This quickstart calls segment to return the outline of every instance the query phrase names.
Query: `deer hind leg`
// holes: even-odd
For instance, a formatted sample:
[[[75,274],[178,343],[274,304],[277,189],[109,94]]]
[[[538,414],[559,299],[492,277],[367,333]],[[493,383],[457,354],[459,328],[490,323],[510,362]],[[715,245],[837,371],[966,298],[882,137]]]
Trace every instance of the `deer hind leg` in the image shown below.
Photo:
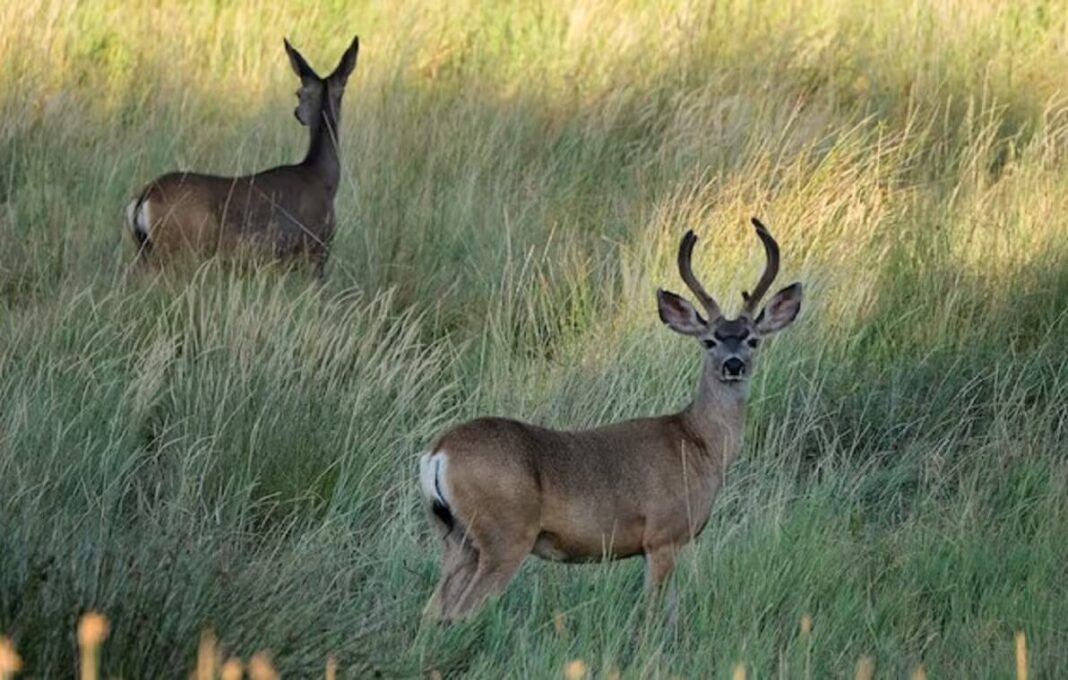
[[[476,527],[472,537],[478,556],[477,567],[469,583],[456,599],[448,604],[445,610],[445,619],[450,620],[462,620],[476,613],[488,599],[501,593],[517,572],[526,556],[532,552],[538,532],[537,525],[528,525],[520,521],[506,522],[495,521],[493,527]]]
[[[446,609],[445,616],[446,620],[462,620],[476,613],[489,598],[502,592],[518,570],[529,551],[515,552],[503,555],[491,555],[484,553],[479,553],[477,569],[467,586],[457,599]]]
[[[443,554],[440,577],[437,585],[424,610],[424,616],[431,620],[441,620],[446,610],[466,588],[477,569],[478,555],[471,545],[458,536],[453,531],[443,536]]]

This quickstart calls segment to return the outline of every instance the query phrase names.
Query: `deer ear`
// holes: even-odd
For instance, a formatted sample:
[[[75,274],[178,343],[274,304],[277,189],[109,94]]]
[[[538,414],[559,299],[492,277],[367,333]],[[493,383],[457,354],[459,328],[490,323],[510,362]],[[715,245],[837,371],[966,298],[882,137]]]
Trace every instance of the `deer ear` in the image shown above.
[[[308,64],[301,54],[289,43],[288,39],[284,39],[285,49],[290,61],[291,66],[297,76],[304,80],[311,77],[317,78],[318,76]]]
[[[762,335],[775,333],[789,326],[796,318],[799,312],[802,298],[802,287],[800,283],[794,283],[775,294],[759,314],[755,322],[756,331]]]
[[[359,49],[359,37],[355,36],[352,43],[342,56],[338,65],[328,79],[344,85],[355,68]]]
[[[670,328],[676,332],[685,335],[699,335],[707,330],[707,325],[689,302],[680,296],[658,288],[657,293],[659,317]]]

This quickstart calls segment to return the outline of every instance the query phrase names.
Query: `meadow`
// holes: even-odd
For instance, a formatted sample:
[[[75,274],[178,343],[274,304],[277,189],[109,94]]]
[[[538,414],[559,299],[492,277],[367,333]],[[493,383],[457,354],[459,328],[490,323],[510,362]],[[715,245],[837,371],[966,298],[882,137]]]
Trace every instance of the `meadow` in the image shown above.
[[[104,677],[186,677],[203,630],[214,629],[223,657],[267,650],[283,676],[317,676],[332,653],[343,677],[558,677],[568,660],[583,659],[593,678],[726,678],[741,661],[751,677],[845,677],[868,655],[878,677],[905,677],[922,663],[931,678],[1011,678],[1015,632],[1027,634],[1033,678],[1068,677],[1068,4],[1042,0],[814,0],[448,2],[28,0],[0,4],[0,633],[14,640],[28,677],[72,677],[76,664],[75,622],[87,609],[107,613],[112,627],[101,652]],[[438,551],[419,503],[415,461],[441,427],[489,413],[571,428],[682,408],[694,391],[700,352],[664,328],[656,317],[655,287],[684,291],[673,263],[679,237],[690,227],[701,236],[694,262],[710,290],[732,311],[757,277],[764,257],[747,221],[752,214],[764,219],[783,247],[782,284],[801,279],[807,290],[800,321],[762,350],[742,456],[730,472],[707,529],[680,561],[678,623],[643,619],[640,559],[580,567],[529,560],[503,597],[471,622],[445,628],[422,623],[420,612],[436,580]],[[297,83],[281,46],[285,35],[324,73],[358,32],[363,47],[343,105],[338,229],[325,287],[302,273],[219,265],[161,276],[134,268],[134,248],[121,232],[121,210],[144,181],[174,168],[234,175],[300,159],[307,139],[291,115]]]

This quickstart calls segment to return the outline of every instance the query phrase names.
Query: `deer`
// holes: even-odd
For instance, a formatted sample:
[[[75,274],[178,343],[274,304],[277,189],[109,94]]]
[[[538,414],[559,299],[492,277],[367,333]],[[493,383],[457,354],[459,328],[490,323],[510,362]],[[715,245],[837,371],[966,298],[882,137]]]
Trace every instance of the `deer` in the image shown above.
[[[694,274],[690,262],[697,237],[690,229],[682,238],[676,261],[680,276],[704,310],[704,316],[685,298],[660,288],[656,290],[659,318],[671,331],[696,340],[704,357],[693,400],[678,413],[629,420],[580,431],[553,430],[513,419],[485,417],[459,424],[439,435],[419,461],[419,486],[431,525],[443,544],[439,580],[423,613],[430,620],[448,623],[472,617],[490,598],[502,593],[529,554],[553,561],[580,563],[643,556],[645,592],[657,594],[674,569],[680,550],[699,536],[705,526],[727,471],[741,450],[750,380],[761,341],[791,325],[799,313],[803,287],[798,281],[778,291],[761,310],[757,308],[779,272],[779,246],[765,226],[756,217],[751,220],[766,253],[766,266],[752,293],[742,292],[743,307],[737,318],[728,318]]]
[[[283,42],[291,67],[302,83],[296,93],[299,102],[293,113],[299,123],[309,129],[309,145],[301,163],[274,167],[255,174],[231,177],[185,172],[167,173],[149,182],[125,208],[125,226],[137,245],[139,262],[151,259],[159,263],[185,257],[210,257],[217,254],[234,254],[245,251],[270,253],[278,260],[292,260],[303,255],[311,263],[318,278],[322,281],[335,228],[334,204],[340,179],[338,140],[342,99],[348,79],[356,67],[360,39],[356,35],[334,70],[324,78],[318,75],[286,38]]]

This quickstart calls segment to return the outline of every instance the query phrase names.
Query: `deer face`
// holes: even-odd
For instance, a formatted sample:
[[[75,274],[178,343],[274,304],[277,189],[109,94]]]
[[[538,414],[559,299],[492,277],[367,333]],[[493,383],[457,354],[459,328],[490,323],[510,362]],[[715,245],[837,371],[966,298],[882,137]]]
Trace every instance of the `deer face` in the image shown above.
[[[747,319],[739,318],[732,320],[721,319],[715,326],[698,338],[707,354],[709,365],[715,377],[724,382],[732,382],[743,381],[751,374],[755,350],[759,345],[759,340]]]
[[[753,294],[743,293],[745,305],[741,315],[733,320],[723,317],[714,299],[707,294],[692,272],[690,260],[696,237],[688,231],[680,246],[679,259],[680,273],[695,295],[702,302],[709,320],[702,317],[686,299],[665,290],[657,290],[660,319],[675,332],[696,338],[706,354],[706,369],[712,377],[724,383],[743,383],[752,375],[757,351],[764,338],[789,326],[798,314],[802,297],[801,283],[794,283],[775,294],[758,314],[754,315],[754,309],[776,275],[778,267],[778,246],[761,224],[754,219],[758,234],[764,243],[768,256],[768,264]]]
[[[319,123],[324,110],[328,110],[331,120],[337,120],[343,94],[348,78],[355,68],[359,47],[358,38],[354,38],[353,42],[343,55],[338,65],[332,73],[325,78],[320,77],[308,64],[301,54],[286,39],[285,46],[292,68],[301,80],[301,86],[297,91],[298,105],[294,111],[295,118],[304,126],[313,126]]]

